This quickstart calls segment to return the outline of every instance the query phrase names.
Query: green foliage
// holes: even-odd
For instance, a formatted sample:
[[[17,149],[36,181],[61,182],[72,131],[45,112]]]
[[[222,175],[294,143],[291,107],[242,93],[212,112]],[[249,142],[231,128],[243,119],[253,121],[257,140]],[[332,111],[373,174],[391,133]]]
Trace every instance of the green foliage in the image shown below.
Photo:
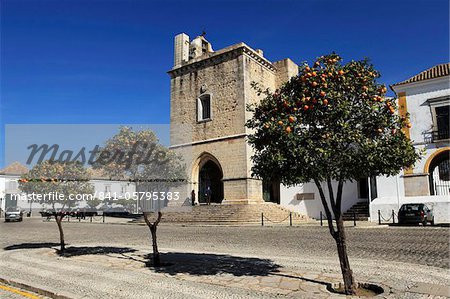
[[[97,198],[92,198],[94,199],[87,200],[86,203],[90,208],[95,208],[100,204],[105,203],[105,200]]]
[[[395,99],[386,98],[386,87],[376,82],[380,75],[367,60],[342,63],[342,59],[336,54],[319,57],[312,67],[305,65],[300,69],[299,75],[294,77],[273,93],[254,84],[257,93],[265,95],[259,104],[247,107],[254,115],[245,125],[254,132],[247,138],[255,151],[253,158],[254,166],[252,170],[254,175],[261,178],[279,178],[286,186],[314,180],[323,181],[330,179],[340,181],[354,180],[364,177],[380,175],[396,175],[402,168],[412,166],[420,157],[402,130],[406,127],[410,127],[408,116],[401,116],[396,113],[398,107]]]
[[[81,163],[75,162],[46,161],[37,164],[30,170],[28,174],[23,175],[19,181],[19,187],[21,191],[29,195],[33,194],[42,196],[33,196],[34,201],[43,204],[50,204],[59,203],[65,207],[74,206],[77,201],[75,195],[92,195],[94,190],[93,186],[89,182],[90,176]],[[63,196],[57,198],[53,196],[48,196],[53,194]],[[69,199],[71,195],[73,199]]]
[[[104,146],[100,149],[97,161],[94,165],[95,168],[101,168],[105,174],[114,179],[118,179],[135,181],[139,191],[145,190],[154,191],[167,191],[168,188],[178,186],[186,181],[185,165],[180,157],[159,143],[159,141],[155,134],[150,130],[145,130],[135,131],[129,127],[121,127],[118,133],[106,141]]]

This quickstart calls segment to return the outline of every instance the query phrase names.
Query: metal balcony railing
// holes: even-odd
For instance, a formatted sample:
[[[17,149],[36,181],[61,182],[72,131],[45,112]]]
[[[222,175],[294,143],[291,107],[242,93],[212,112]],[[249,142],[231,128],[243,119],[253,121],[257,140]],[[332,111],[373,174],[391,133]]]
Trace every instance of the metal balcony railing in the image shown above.
[[[449,139],[449,128],[443,128],[445,129],[441,129],[434,131],[431,132],[432,142],[434,142],[442,140]]]

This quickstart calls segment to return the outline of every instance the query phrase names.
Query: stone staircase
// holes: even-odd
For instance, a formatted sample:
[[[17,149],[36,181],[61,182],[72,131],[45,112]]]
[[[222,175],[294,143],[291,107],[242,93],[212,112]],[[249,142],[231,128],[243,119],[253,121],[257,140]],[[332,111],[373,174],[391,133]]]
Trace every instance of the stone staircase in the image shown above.
[[[161,222],[172,223],[191,223],[214,224],[261,224],[261,218],[264,217],[264,225],[285,224],[289,224],[290,219],[289,215],[291,214],[293,225],[302,222],[309,221],[308,217],[292,211],[273,203],[260,203],[258,204],[225,204],[176,207],[167,207],[162,210],[163,215]],[[134,220],[136,222],[144,222],[143,218]],[[156,217],[154,212],[152,218]]]
[[[354,215],[355,213],[356,220],[359,221],[368,221],[369,215],[369,205],[367,201],[363,201],[365,202],[358,202],[345,212],[343,214],[343,220],[346,221],[351,221],[354,219]]]

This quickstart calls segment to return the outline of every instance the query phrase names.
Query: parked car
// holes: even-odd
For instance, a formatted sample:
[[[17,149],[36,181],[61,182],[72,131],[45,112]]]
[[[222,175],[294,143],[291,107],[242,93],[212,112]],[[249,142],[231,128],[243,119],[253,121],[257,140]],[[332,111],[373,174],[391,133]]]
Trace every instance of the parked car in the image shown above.
[[[425,204],[419,203],[413,204],[403,204],[400,209],[398,213],[398,220],[399,224],[418,224],[422,223],[425,227],[429,223],[434,226],[434,217],[433,213]]]
[[[22,211],[18,208],[8,208],[5,213],[5,222],[16,221],[23,221],[23,211]]]
[[[104,210],[103,213],[104,216],[117,217],[127,217],[131,214],[129,212],[122,207],[116,207],[112,208],[109,208]]]
[[[87,207],[89,208],[84,208],[78,209],[77,214],[78,216],[85,217],[97,216],[99,213],[97,209],[95,208],[91,208]]]
[[[53,209],[46,209],[48,210],[43,210],[38,213],[40,213],[42,217],[47,217],[47,218],[55,215],[56,211]]]

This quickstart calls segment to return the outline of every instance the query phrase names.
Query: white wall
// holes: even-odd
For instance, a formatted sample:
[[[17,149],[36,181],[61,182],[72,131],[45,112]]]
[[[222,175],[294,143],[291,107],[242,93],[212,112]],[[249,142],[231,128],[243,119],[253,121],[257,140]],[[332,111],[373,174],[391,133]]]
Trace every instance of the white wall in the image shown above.
[[[429,156],[439,147],[448,146],[448,143],[430,143],[429,134],[433,129],[433,122],[431,110],[429,103],[427,101],[430,99],[438,98],[450,95],[450,81],[448,76],[445,77],[414,83],[407,84],[394,87],[396,93],[405,92],[406,96],[407,110],[410,114],[410,121],[412,126],[410,129],[410,137],[417,148],[421,149],[426,148],[426,155],[418,162],[414,165],[414,173],[423,173],[426,162]]]
[[[126,181],[113,181],[100,179],[91,180],[91,182],[94,187],[94,191],[98,193],[97,194],[105,192],[105,186],[108,185],[112,196],[116,195],[117,198],[121,198],[125,197],[125,193],[129,191],[129,197],[131,197],[136,190],[134,183],[130,183]],[[15,175],[0,175],[0,198],[2,198],[1,205],[1,210],[4,211],[5,209],[5,198],[6,194],[20,194],[20,190],[18,188],[13,190],[10,189],[10,182],[14,182],[16,185],[21,176]],[[22,200],[17,200],[17,206],[25,211],[30,211],[30,202],[23,197],[22,196]],[[43,209],[46,206],[36,202],[32,202],[31,205],[31,209],[34,214]],[[87,204],[84,202],[80,202],[78,206],[84,206]],[[124,192],[122,192],[122,186],[126,187],[125,188]]]
[[[324,217],[326,217],[325,214],[318,190],[314,183],[307,183],[291,187],[280,185],[280,204],[285,207],[291,210],[316,219],[320,219],[320,213],[322,210]],[[368,200],[359,198],[358,193],[358,185],[356,182],[350,183],[351,182],[344,184],[343,191],[342,212],[344,212],[353,206],[355,203]],[[297,193],[314,193],[314,200],[297,200],[295,197]],[[328,191],[326,184],[322,184],[328,202]],[[333,182],[334,193],[336,194],[337,188],[337,183]]]
[[[106,190],[106,186],[108,186],[112,197],[120,198],[124,198],[126,196],[132,197],[133,192],[136,192],[135,183],[131,183],[127,181],[116,181],[101,179],[94,179],[90,181],[93,185],[96,193],[100,195],[104,195]],[[125,191],[122,191],[122,187],[124,187]]]
[[[448,143],[430,143],[430,135],[426,133],[433,130],[433,123],[431,109],[427,100],[446,96],[450,95],[450,82],[448,77],[441,78],[403,85],[398,86],[394,88],[397,93],[402,92],[406,93],[407,110],[410,114],[410,121],[412,126],[410,129],[410,136],[417,149],[425,149],[425,153],[421,160],[416,163],[413,169],[413,173],[417,174],[424,173],[425,165],[428,159],[437,149],[448,145]],[[396,215],[401,205],[407,203],[424,203],[432,209],[434,213],[436,223],[450,223],[450,200],[449,196],[425,196],[405,197],[404,184],[402,174],[397,177],[377,177],[378,191],[378,198],[371,202],[370,209],[371,221],[378,222],[378,209],[386,220],[391,217],[393,209]],[[396,188],[398,184],[398,193]]]
[[[378,210],[380,210],[382,217],[390,221],[381,221],[392,223],[392,220],[388,218],[390,218],[394,209],[395,215],[399,214],[398,213],[399,208],[402,204],[411,203],[422,203],[426,204],[429,208],[433,210],[434,215],[436,224],[441,223],[450,223],[450,198],[447,196],[418,196],[416,197],[403,197],[399,198],[393,197],[388,197],[378,198],[374,200],[371,204],[370,217],[372,222],[378,222]],[[394,217],[397,223],[397,216]]]

